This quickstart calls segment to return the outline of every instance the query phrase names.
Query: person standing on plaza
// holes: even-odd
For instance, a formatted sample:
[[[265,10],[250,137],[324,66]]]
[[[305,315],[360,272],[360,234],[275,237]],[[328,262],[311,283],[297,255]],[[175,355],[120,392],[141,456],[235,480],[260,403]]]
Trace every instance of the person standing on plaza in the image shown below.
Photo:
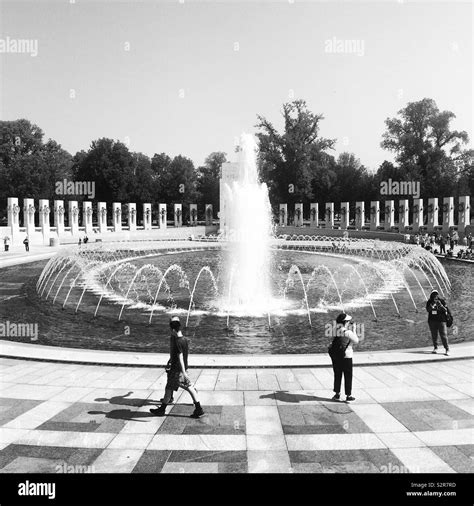
[[[179,317],[175,316],[170,319],[170,328],[171,332],[170,339],[170,368],[165,389],[165,395],[159,408],[150,409],[150,412],[157,416],[165,416],[167,406],[171,401],[173,395],[173,391],[177,391],[181,387],[191,395],[195,408],[191,417],[198,418],[205,414],[199,401],[197,391],[192,385],[187,372],[188,364],[188,339],[184,337],[180,329],[180,321]]]
[[[459,235],[457,231],[458,230],[454,230],[453,232],[453,236],[454,246],[457,246],[459,241]]]
[[[440,297],[437,290],[433,290],[431,293],[429,298],[426,303],[426,309],[428,313],[428,323],[432,337],[433,347],[433,354],[437,354],[438,342],[438,332],[441,339],[441,341],[445,349],[445,355],[449,356],[449,349],[447,329],[447,321],[451,314],[450,310],[447,305],[446,301]]]
[[[28,253],[29,249],[29,239],[27,235],[26,237],[23,242],[23,244],[25,245],[25,249]]]
[[[5,236],[4,239],[4,251],[7,252],[9,251],[10,239],[8,236]]]
[[[444,235],[441,234],[439,241],[440,249],[440,254],[446,254],[446,249],[445,251],[446,244],[446,240],[444,236]]]
[[[357,334],[348,327],[353,318],[345,313],[340,313],[336,319],[336,335],[330,348],[338,348],[341,353],[331,353],[331,357],[334,375],[334,389],[335,395],[331,398],[334,400],[340,400],[340,393],[343,374],[344,376],[344,387],[346,398],[346,402],[354,401],[356,399],[352,395],[353,359],[353,344],[357,344],[359,341]]]

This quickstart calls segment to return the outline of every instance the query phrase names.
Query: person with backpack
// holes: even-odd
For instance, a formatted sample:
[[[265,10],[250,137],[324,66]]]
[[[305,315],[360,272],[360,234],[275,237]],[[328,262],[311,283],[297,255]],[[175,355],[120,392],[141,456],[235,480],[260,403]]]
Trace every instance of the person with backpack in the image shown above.
[[[359,341],[357,334],[348,327],[353,318],[345,313],[340,313],[336,319],[336,334],[329,348],[329,352],[332,362],[334,374],[334,389],[335,395],[331,398],[334,400],[340,400],[340,394],[342,377],[344,374],[344,386],[346,398],[346,402],[354,401],[356,399],[352,395],[353,359],[353,344],[357,344]]]
[[[426,303],[426,309],[428,313],[428,323],[432,337],[433,347],[433,354],[437,354],[438,342],[438,332],[445,350],[445,355],[449,356],[449,349],[447,327],[452,325],[453,318],[445,300],[440,297],[437,290],[433,290],[431,293],[429,298]]]
[[[165,416],[167,405],[172,402],[173,392],[181,388],[185,390],[191,395],[195,408],[191,416],[194,418],[199,418],[205,414],[198,399],[198,395],[196,390],[192,385],[187,372],[188,366],[188,339],[182,333],[180,329],[180,321],[179,317],[175,316],[170,319],[170,328],[171,332],[170,341],[170,364],[164,398],[161,400],[161,404],[159,408],[150,409],[151,413],[157,416]]]

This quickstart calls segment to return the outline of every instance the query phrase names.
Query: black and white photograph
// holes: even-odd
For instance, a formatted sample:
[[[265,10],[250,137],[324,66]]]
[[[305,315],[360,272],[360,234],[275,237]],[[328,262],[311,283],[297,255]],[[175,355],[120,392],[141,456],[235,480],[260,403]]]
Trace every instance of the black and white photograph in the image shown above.
[[[0,0],[0,505],[240,505],[474,505],[474,292],[473,1],[463,0]]]

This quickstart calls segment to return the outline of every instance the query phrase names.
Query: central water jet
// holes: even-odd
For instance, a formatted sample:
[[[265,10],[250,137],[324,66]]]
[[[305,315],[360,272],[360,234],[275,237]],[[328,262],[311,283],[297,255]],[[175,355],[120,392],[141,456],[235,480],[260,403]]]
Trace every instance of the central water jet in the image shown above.
[[[270,246],[272,226],[271,210],[267,186],[259,181],[257,162],[257,145],[253,136],[249,134],[242,134],[240,141],[239,160],[239,176],[237,181],[224,185],[227,198],[228,219],[227,238],[228,250],[227,267],[225,272],[230,273],[228,283],[232,283],[227,292],[230,296],[222,302],[226,310],[234,313],[257,314],[263,314],[267,312],[272,300],[270,281]]]

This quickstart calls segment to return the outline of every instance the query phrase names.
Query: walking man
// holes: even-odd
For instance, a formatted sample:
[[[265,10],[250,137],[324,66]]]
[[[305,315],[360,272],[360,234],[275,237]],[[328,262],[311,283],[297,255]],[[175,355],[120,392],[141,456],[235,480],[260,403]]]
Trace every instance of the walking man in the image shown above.
[[[340,400],[340,394],[342,378],[344,374],[344,385],[347,403],[356,399],[352,395],[353,358],[353,350],[352,345],[359,342],[358,337],[354,331],[348,328],[352,317],[344,313],[340,313],[336,320],[337,327],[336,336],[333,341],[332,347],[337,347],[341,349],[340,354],[336,353],[331,354],[334,374],[334,389],[335,395],[331,398],[334,400]]]
[[[23,242],[23,244],[25,245],[25,249],[28,253],[29,249],[29,239],[27,235],[26,237]]]
[[[198,399],[197,391],[192,385],[187,373],[188,363],[188,339],[184,337],[180,329],[180,321],[179,317],[175,316],[170,319],[170,328],[171,332],[170,341],[170,368],[167,383],[165,389],[165,394],[160,407],[149,411],[157,416],[165,416],[167,406],[171,401],[173,395],[173,391],[177,391],[180,387],[188,392],[192,397],[195,408],[191,417],[198,418],[205,414]]]
[[[438,342],[438,332],[445,350],[445,355],[449,356],[449,349],[447,329],[447,322],[448,314],[451,315],[450,311],[445,300],[439,297],[439,294],[437,290],[433,290],[430,295],[430,297],[426,303],[426,309],[428,312],[428,323],[432,337],[433,345],[433,354],[437,354]]]

